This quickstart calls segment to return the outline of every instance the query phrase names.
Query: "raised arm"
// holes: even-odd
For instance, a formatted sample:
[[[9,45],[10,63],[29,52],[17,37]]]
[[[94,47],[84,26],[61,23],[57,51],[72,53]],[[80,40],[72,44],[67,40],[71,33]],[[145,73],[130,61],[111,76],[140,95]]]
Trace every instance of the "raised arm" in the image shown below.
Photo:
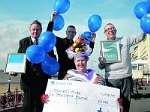
[[[52,32],[53,30],[54,19],[55,20],[57,14],[55,13],[57,12],[53,12],[50,20],[47,27],[47,31],[48,31]]]

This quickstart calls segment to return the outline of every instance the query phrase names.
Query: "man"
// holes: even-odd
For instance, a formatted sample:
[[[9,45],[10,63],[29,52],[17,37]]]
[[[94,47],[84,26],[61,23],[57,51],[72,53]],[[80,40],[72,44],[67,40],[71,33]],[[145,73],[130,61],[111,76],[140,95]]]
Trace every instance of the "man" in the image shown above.
[[[58,79],[61,80],[63,79],[67,72],[67,70],[71,69],[75,69],[74,59],[73,61],[73,59],[69,59],[67,53],[66,54],[66,49],[68,49],[73,43],[73,38],[74,38],[76,34],[76,30],[75,26],[71,25],[70,24],[67,28],[66,33],[66,37],[64,38],[56,37],[57,42],[56,43],[56,47],[58,58],[58,62],[60,66],[60,68],[58,74]],[[53,27],[53,22],[55,19],[56,15],[55,11],[52,15],[52,21],[49,22],[47,29],[47,31],[52,31]],[[94,42],[91,42],[90,44],[91,48],[94,48]]]
[[[60,66],[60,68],[58,74],[58,79],[61,80],[63,79],[68,69],[72,69],[76,67],[75,66],[73,60],[74,59],[69,59],[67,55],[66,50],[68,48],[72,45],[74,36],[76,35],[76,30],[75,26],[71,25],[70,24],[67,28],[66,33],[66,38],[64,38],[56,37],[56,47],[58,58],[58,62]],[[48,26],[47,30],[50,31],[52,30],[50,30],[53,26],[53,21],[49,23]]]
[[[119,41],[121,54],[121,62],[110,63],[108,64],[102,56],[100,56],[99,61],[99,68],[101,69],[105,69],[105,73],[106,83],[108,86],[115,87],[120,89],[120,94],[123,100],[123,112],[129,112],[130,102],[130,98],[132,87],[132,69],[130,55],[129,50],[130,52],[130,47],[135,44],[136,44],[144,39],[145,35],[146,34],[141,34],[140,36],[136,37],[131,37],[129,38],[125,37],[117,38],[116,36],[117,30],[115,26],[111,23],[108,23],[104,28],[104,33],[108,41],[109,40],[114,40]]]
[[[40,64],[31,64],[27,59],[26,64],[26,70],[24,74],[21,74],[21,89],[22,89],[24,93],[23,108],[22,112],[42,112],[43,107],[43,103],[41,101],[41,94],[42,96],[45,92],[46,87],[47,83],[49,77],[42,71],[41,66]],[[19,42],[19,46],[18,53],[25,53],[27,48],[32,45],[35,44],[37,44],[37,41],[40,35],[42,30],[42,26],[40,22],[36,20],[34,21],[33,21],[29,28],[31,36],[25,38],[20,40]],[[48,54],[51,56],[55,57],[54,52],[52,51]]]

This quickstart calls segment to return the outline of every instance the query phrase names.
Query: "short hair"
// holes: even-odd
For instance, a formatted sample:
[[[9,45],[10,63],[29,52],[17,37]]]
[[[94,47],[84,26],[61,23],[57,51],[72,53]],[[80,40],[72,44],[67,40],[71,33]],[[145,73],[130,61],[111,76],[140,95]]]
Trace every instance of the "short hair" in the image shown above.
[[[107,23],[104,27],[104,28],[109,25],[113,25],[113,26],[115,25],[111,23]]]
[[[105,30],[106,26],[110,25],[114,26],[114,27],[116,31],[116,28],[114,24],[112,23],[107,23],[104,27],[104,33],[106,29]]]
[[[39,20],[35,20],[29,25],[32,26],[34,24],[36,24],[40,26],[42,30],[42,26],[41,22],[37,21]]]
[[[69,27],[70,28],[76,29],[74,25],[70,25],[67,27],[67,31]]]

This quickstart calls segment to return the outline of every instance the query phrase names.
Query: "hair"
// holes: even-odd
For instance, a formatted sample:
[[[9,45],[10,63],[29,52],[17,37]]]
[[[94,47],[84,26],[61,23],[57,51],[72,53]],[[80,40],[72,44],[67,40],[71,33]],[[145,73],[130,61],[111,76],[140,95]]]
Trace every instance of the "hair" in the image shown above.
[[[76,27],[73,25],[69,25],[67,28],[66,32],[68,29],[68,28],[72,28],[76,30]]]
[[[70,25],[66,28],[69,29],[67,28],[72,28],[76,29],[74,25]]]
[[[105,30],[106,26],[110,25],[114,26],[115,30],[116,30],[116,29],[113,23],[107,23],[104,27],[104,33],[106,29]]]
[[[80,53],[76,53],[74,56],[74,60],[78,59],[78,58],[82,57],[86,60],[88,61],[89,57],[88,54],[87,54],[84,52],[78,52]]]
[[[34,24],[36,24],[40,26],[42,30],[42,26],[41,22],[37,21],[39,20],[35,20],[29,25],[32,26]]]

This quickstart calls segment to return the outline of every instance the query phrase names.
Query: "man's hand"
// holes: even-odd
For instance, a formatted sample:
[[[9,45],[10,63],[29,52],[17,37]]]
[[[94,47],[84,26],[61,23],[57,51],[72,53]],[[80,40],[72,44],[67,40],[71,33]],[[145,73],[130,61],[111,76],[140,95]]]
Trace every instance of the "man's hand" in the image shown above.
[[[100,83],[104,80],[103,77],[102,77],[98,75],[97,75],[93,82],[93,84],[100,84],[98,83],[102,84]]]
[[[99,57],[98,59],[100,64],[103,65],[106,63],[106,59],[102,57]]]
[[[92,33],[92,42],[95,42],[96,38],[96,33]]]
[[[57,15],[56,11],[54,11],[51,16],[51,20],[54,21]]]
[[[102,69],[104,68],[106,63],[106,59],[102,57],[100,57],[98,58],[99,62],[98,66],[101,70]]]

